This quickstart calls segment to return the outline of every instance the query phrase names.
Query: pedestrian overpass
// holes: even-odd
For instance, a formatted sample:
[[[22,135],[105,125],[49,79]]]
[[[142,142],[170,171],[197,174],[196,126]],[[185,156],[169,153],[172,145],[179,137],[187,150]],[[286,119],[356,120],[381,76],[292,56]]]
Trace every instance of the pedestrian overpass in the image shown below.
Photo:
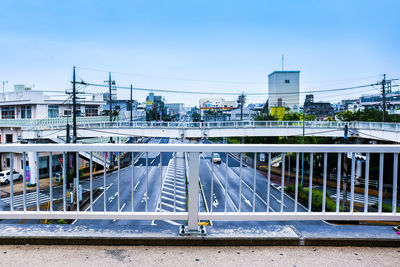
[[[271,136],[301,136],[303,135],[308,136],[331,137],[343,137],[346,124],[349,130],[349,137],[355,137],[386,141],[396,142],[400,141],[399,123],[361,122],[317,121],[235,121],[209,122],[170,122],[122,121],[110,122],[90,121],[78,123],[77,133],[79,138],[104,137],[129,137],[133,136],[154,137],[185,138],[193,139],[198,138],[223,137]],[[25,140],[44,138],[58,138],[66,135],[65,128],[65,124],[59,124],[55,123],[46,125],[45,124],[32,126],[22,127],[21,136]]]

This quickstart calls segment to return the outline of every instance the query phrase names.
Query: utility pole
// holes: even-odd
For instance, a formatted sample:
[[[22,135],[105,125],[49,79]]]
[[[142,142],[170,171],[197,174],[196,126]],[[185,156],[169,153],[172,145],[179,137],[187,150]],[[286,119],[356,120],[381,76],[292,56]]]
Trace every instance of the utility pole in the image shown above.
[[[66,91],[66,94],[72,94],[72,118],[73,122],[72,129],[73,127],[72,139],[72,143],[77,143],[77,98],[78,100],[77,94],[80,94],[77,91],[76,85],[79,84],[85,84],[82,82],[77,82],[76,79],[76,68],[74,65],[73,69],[72,86],[72,92],[70,92]],[[76,166],[76,152],[74,152],[70,154],[74,155],[73,156],[72,160],[73,169],[76,175],[78,170]],[[71,125],[67,124],[67,141],[65,142],[69,143],[69,130],[70,126]],[[69,156],[68,159],[69,161]]]
[[[343,186],[343,193],[342,206],[342,210],[344,211],[346,210],[347,196],[347,172],[347,155],[345,155],[344,159],[344,163]],[[346,123],[344,130],[344,144],[347,144],[348,136],[348,126]]]
[[[108,80],[109,86],[109,108],[110,106],[109,114],[110,124],[112,121],[112,85],[111,76],[111,72],[109,72],[109,82]]]
[[[110,126],[112,122],[112,114],[113,116],[112,107],[112,87],[111,72],[109,72],[109,81],[108,79],[109,87],[109,108],[110,106],[109,114]],[[108,142],[112,143],[113,141],[112,137],[110,135],[110,141]]]
[[[67,188],[70,189],[70,181],[68,181],[68,173],[66,171],[68,168],[69,170],[69,164],[70,160],[69,162],[70,153],[68,152],[67,151],[66,157],[66,161],[65,166],[66,170],[63,170],[63,172],[67,173],[66,181],[67,181]],[[70,140],[70,125],[71,124],[67,123],[66,128],[66,144],[68,144]]]
[[[130,120],[132,124],[133,118],[133,87],[131,83],[130,90]]]
[[[66,91],[66,94],[72,94],[72,130],[73,130],[72,137],[72,143],[76,143],[77,141],[77,123],[76,119],[77,111],[77,97],[76,84],[78,83],[76,80],[76,69],[74,65],[73,67],[72,88],[72,92],[70,92]],[[72,160],[71,158],[72,165],[72,169],[76,175],[77,171],[76,164],[75,159],[76,161],[76,152],[70,152],[72,153],[67,153],[67,159],[66,166],[69,170],[70,159],[70,155],[72,155]],[[70,143],[70,126],[68,122],[67,121],[66,130],[66,143]],[[69,189],[71,180],[70,182],[68,171],[67,173],[67,185]]]
[[[382,81],[378,81],[377,83],[373,84],[370,85],[373,86],[377,86],[381,85],[382,89],[381,88],[382,98],[382,112],[383,110],[382,118],[382,122],[385,122],[386,120],[386,111],[387,107],[386,98],[386,93],[390,93],[392,92],[392,81],[395,81],[400,79],[392,79],[386,80],[386,74],[383,74],[383,78]],[[399,85],[394,85],[393,87],[397,87]]]
[[[245,96],[243,91],[242,93],[238,98],[237,103],[241,104],[240,105],[241,113],[240,120],[243,120],[243,105],[244,107],[246,97]]]
[[[384,77],[381,84],[382,84],[382,99],[383,111],[382,122],[385,122],[386,108],[386,92],[385,88],[386,82],[386,74],[384,74],[383,77]]]
[[[77,139],[77,125],[76,120],[77,106],[76,99],[77,101],[76,92],[76,73],[75,66],[73,66],[73,82],[72,80],[73,88],[72,92],[73,110],[73,140],[72,138],[73,143],[76,143]],[[76,177],[78,170],[76,167],[76,153],[77,152],[73,153],[73,157],[72,161],[74,173],[74,177]]]
[[[303,105],[303,121],[302,125],[303,123],[302,132],[302,143],[304,146],[305,138],[305,105]],[[304,175],[304,152],[302,152],[302,166],[301,183],[301,187],[303,187]],[[309,163],[312,164],[312,162]],[[310,180],[310,177],[309,178]]]
[[[75,65],[73,68],[73,82],[72,80],[73,88],[72,93],[73,111],[73,140],[72,138],[73,143],[76,143],[77,135],[76,118],[76,98],[76,80]]]

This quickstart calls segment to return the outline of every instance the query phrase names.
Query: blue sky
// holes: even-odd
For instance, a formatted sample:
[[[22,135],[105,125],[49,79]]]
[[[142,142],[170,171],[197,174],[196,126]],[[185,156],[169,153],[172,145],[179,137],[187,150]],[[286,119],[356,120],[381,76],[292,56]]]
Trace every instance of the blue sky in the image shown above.
[[[1,0],[0,8],[0,80],[9,80],[5,90],[11,91],[14,83],[34,84],[36,89],[61,91],[70,88],[72,65],[114,72],[113,77],[119,85],[128,85],[132,83],[137,87],[212,92],[253,92],[267,93],[267,75],[273,71],[281,69],[281,55],[285,54],[285,70],[301,70],[301,91],[319,90],[375,83],[384,72],[391,78],[400,78],[400,1],[372,1],[368,0],[350,1],[216,1],[116,1],[73,0],[67,1],[23,1]],[[372,88],[338,93],[317,93],[315,99],[331,101],[378,91]],[[81,68],[78,72],[78,78],[97,83],[107,79],[108,73]],[[168,102],[183,102],[193,105],[198,104],[198,98],[209,96],[166,94]],[[250,101],[260,102],[266,100],[266,96],[249,97]],[[144,93],[135,92],[136,99],[144,101]],[[120,91],[120,98],[128,97],[128,92]]]

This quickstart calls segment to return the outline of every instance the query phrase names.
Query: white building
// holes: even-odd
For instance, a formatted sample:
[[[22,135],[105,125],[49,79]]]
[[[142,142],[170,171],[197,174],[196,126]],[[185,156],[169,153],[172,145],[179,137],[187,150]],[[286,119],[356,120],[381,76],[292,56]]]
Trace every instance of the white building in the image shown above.
[[[17,86],[14,92],[9,92],[0,94],[0,144],[13,143],[22,143],[21,136],[22,127],[33,124],[44,119],[72,117],[72,102],[68,95],[65,94],[56,96],[45,95],[43,91],[39,91],[21,90],[20,86]],[[84,99],[79,99],[79,103],[77,106],[77,112],[79,117],[86,117],[99,116],[105,103],[103,100],[103,94],[93,95],[88,96]],[[39,165],[39,175],[46,176],[49,171],[49,153],[40,153],[38,161],[36,153],[27,153],[26,163],[29,167],[31,180],[33,184],[36,182],[38,163]],[[23,155],[20,153],[14,153],[13,162],[13,169],[23,174]],[[0,153],[0,170],[9,170],[11,166],[10,153]],[[53,156],[54,170],[60,170],[60,163],[57,159],[63,156],[54,152]]]
[[[300,85],[299,81],[300,75],[300,71],[275,71],[268,75],[268,91],[269,105],[272,107],[278,107],[283,106],[288,107],[291,109],[298,109],[300,102]]]
[[[235,101],[225,101],[224,99],[220,98],[204,98],[199,100],[199,105],[201,112],[201,118],[204,118],[205,112],[211,111],[215,112],[232,110],[237,108],[237,102]]]
[[[360,97],[359,102],[359,103],[362,108],[369,109],[371,108],[376,109],[382,110],[383,104],[383,98],[381,94],[374,94],[372,95],[364,95]],[[387,93],[385,98],[386,106],[386,111],[390,114],[400,114],[400,91],[395,91],[397,92],[389,92]]]
[[[241,118],[242,115],[242,120],[247,120],[245,121],[252,120],[253,120],[253,115],[254,115],[258,112],[255,110],[251,108],[253,107],[249,105],[244,108],[243,109],[243,113],[240,112],[242,112],[240,108],[235,109],[228,112],[230,115],[228,118],[228,120],[239,121]]]

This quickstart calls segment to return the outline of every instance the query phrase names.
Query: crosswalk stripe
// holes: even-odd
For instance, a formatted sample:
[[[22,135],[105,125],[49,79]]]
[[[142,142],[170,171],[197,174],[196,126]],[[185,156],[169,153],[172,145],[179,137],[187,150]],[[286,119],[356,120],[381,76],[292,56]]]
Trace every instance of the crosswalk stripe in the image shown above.
[[[174,196],[174,194],[169,192],[163,191],[161,192],[164,194],[165,194],[169,195]],[[185,199],[185,197],[180,195],[176,195],[177,198]]]
[[[162,205],[162,206],[166,206],[169,207],[173,209],[173,207],[174,209],[174,205],[172,205],[168,203],[163,202]],[[187,210],[178,206],[175,207],[176,209],[177,210],[181,211],[185,211]]]
[[[177,193],[186,194],[186,192],[178,189],[176,189],[176,191]],[[164,187],[163,190],[166,189],[171,191],[174,192],[173,186],[172,188],[168,187]]]
[[[174,183],[167,182],[169,183],[166,182],[164,183],[173,187],[175,187],[181,189],[185,189],[185,187],[175,184],[177,185],[172,184]]]
[[[162,196],[163,199],[169,200],[173,202],[174,200],[173,198],[165,197],[167,196]],[[175,200],[176,202],[177,203],[184,205],[185,203],[185,202],[177,200]]]
[[[185,186],[185,184],[181,182],[176,181],[176,184],[181,186]],[[174,183],[173,179],[172,181],[169,180],[167,181],[166,182],[174,184]]]
[[[36,199],[37,195],[36,193],[32,194],[33,193],[30,193],[26,195],[27,200],[30,199]],[[23,200],[23,195],[16,195],[15,197],[14,195],[14,200]],[[50,197],[44,194],[40,193],[39,196],[39,198],[44,197]],[[12,198],[8,197],[6,198],[1,199],[4,201],[8,201]]]
[[[29,206],[36,205],[37,203],[37,194],[36,192],[26,193],[26,204],[27,208]],[[24,206],[24,195],[22,194],[20,195],[18,195],[14,196],[13,206],[16,208],[19,208]],[[40,204],[46,203],[46,202],[50,201],[50,197],[48,195],[41,193],[39,193],[39,200]],[[6,198],[0,199],[6,203],[6,204],[11,205],[11,199],[12,198],[8,197]]]
[[[30,196],[26,198],[28,202],[28,200],[36,199],[36,196],[32,197],[34,196]],[[24,198],[14,198],[14,201],[23,201]],[[3,199],[3,201],[8,202],[10,202],[10,198],[5,198],[7,199]],[[46,197],[51,198],[48,196],[44,195],[40,195],[39,198]]]
[[[355,194],[354,197],[354,201],[358,203],[364,203],[364,195],[359,194]],[[378,202],[378,198],[374,196],[368,196],[368,204],[374,204]],[[347,195],[347,201],[350,201],[351,199],[351,195],[349,192]],[[339,199],[343,199],[343,194],[342,191],[339,195]],[[336,199],[337,194],[333,194],[335,195],[331,195],[332,200],[333,199]]]
[[[45,200],[50,200],[50,198],[48,197],[42,197],[44,198],[39,198],[40,201]],[[36,202],[36,198],[34,199],[30,199],[26,201],[27,203],[30,202]],[[21,200],[15,201],[14,199],[14,204],[18,203],[22,203],[23,205],[23,200]],[[5,200],[4,202],[9,204],[11,202],[8,198],[8,200]]]
[[[174,210],[174,206],[177,211],[186,211],[186,191],[185,166],[185,162],[183,157],[177,157],[175,163],[173,159],[169,162],[164,180],[162,187],[160,201],[158,208],[162,207],[161,211],[169,211],[169,212]],[[173,202],[175,198],[175,203]]]

